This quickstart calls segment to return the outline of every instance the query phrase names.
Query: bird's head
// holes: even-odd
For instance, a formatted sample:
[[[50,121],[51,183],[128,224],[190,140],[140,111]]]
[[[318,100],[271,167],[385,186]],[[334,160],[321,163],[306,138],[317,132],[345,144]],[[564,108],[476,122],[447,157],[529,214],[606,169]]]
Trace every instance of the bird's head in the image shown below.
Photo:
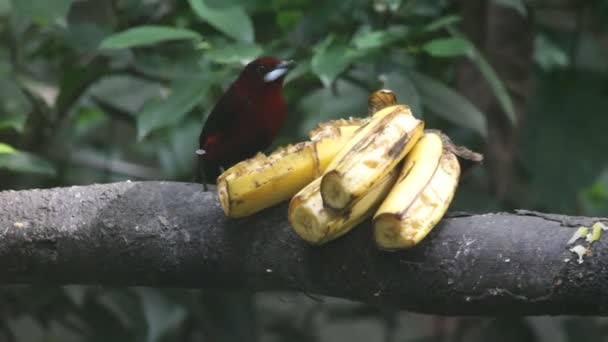
[[[247,65],[239,76],[239,80],[246,80],[249,84],[261,87],[264,87],[282,85],[283,80],[286,75],[296,64],[291,60],[284,60],[274,57],[261,57],[254,60]]]

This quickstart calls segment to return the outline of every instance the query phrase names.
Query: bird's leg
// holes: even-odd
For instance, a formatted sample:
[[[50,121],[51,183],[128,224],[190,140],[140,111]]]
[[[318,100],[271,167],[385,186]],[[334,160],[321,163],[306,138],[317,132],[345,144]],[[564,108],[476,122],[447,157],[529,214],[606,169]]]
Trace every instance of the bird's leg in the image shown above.
[[[202,183],[204,191],[208,191],[207,182],[207,178],[205,174],[202,178],[200,174],[204,174],[204,169],[202,166],[203,160],[199,157],[203,156],[206,153],[204,149],[199,149],[194,152],[199,156],[197,159],[198,159],[196,172],[195,178],[195,182],[200,183]]]

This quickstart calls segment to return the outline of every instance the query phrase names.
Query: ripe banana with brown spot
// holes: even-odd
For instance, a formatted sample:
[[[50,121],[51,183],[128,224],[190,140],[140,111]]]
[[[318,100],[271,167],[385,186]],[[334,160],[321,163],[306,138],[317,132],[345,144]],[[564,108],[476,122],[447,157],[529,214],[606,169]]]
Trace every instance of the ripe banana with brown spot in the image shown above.
[[[228,169],[218,177],[218,194],[222,208],[227,216],[235,218],[247,216],[287,200],[305,186],[321,175],[334,157],[362,125],[365,119],[352,119],[350,120],[335,120],[319,126],[311,132],[311,140],[278,149],[268,156],[261,153],[252,158],[241,162]]]
[[[334,239],[348,232],[355,226],[367,218],[371,217],[390,190],[398,174],[398,170],[394,169],[369,189],[365,194],[361,196],[348,208],[340,210],[335,210],[324,207],[320,191],[321,177],[315,180],[295,195],[289,204],[288,219],[297,234],[303,239],[312,244],[321,244]]]
[[[460,175],[460,167],[457,158],[447,144],[449,140],[444,139],[441,133],[431,132],[425,132],[405,159],[401,172],[394,186],[374,216],[373,221],[374,236],[377,246],[383,249],[390,250],[412,247],[421,241],[432,229],[444,215],[452,200],[458,184]]]
[[[422,134],[424,126],[424,122],[415,118],[408,107],[404,105],[398,105],[385,108],[375,113],[367,124],[359,129],[332,161],[321,181],[321,193],[324,205],[334,209],[342,209],[350,206],[372,186],[379,179],[383,177],[398,164],[414,145]]]

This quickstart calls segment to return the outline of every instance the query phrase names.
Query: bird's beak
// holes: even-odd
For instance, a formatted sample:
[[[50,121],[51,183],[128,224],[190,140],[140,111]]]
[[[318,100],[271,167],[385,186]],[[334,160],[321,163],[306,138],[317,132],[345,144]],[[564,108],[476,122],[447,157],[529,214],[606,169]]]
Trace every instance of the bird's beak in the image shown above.
[[[285,60],[287,61],[283,61],[276,66],[273,70],[267,73],[264,77],[264,82],[272,82],[286,75],[290,70],[294,68],[296,64],[293,60]]]

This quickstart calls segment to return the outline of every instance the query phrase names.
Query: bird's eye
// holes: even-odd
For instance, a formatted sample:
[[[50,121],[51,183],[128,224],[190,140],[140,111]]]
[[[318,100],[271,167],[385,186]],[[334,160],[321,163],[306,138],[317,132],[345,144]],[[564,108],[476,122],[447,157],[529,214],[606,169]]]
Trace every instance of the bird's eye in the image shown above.
[[[265,66],[261,65],[259,66],[257,66],[256,71],[260,74],[265,74],[266,72],[267,71]]]

